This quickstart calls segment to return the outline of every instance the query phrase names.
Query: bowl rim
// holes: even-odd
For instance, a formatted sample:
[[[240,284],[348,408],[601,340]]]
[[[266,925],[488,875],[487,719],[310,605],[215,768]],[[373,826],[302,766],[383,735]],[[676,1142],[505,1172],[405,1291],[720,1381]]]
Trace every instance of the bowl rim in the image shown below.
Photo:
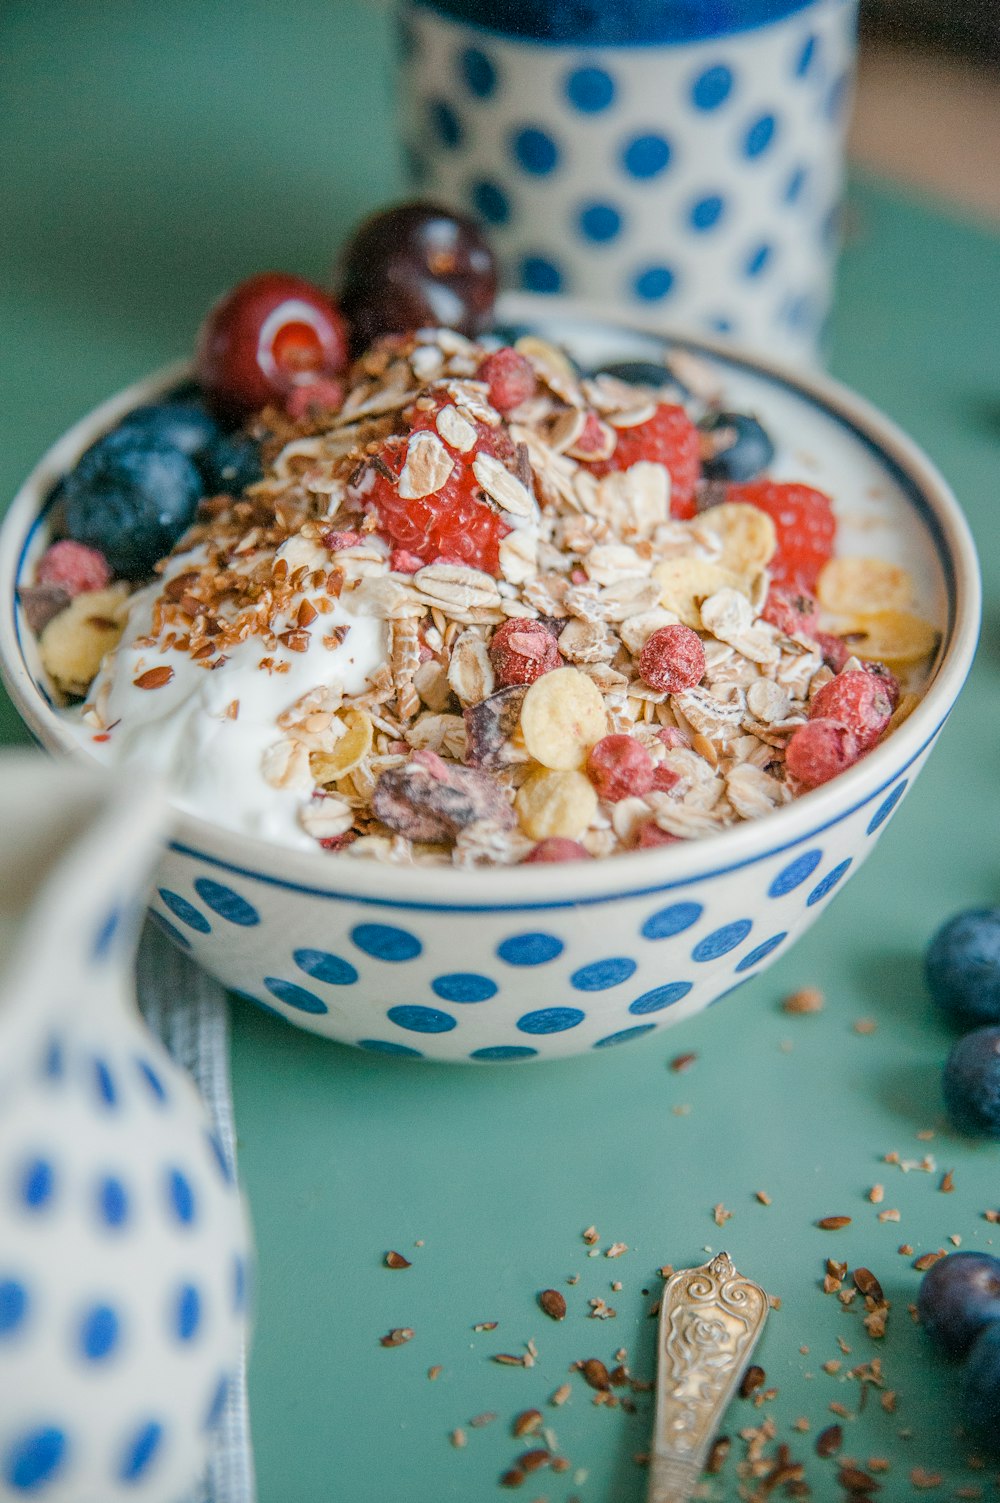
[[[911,438],[867,400],[824,373],[798,370],[722,339],[673,332],[667,324],[579,300],[529,294],[505,294],[497,305],[497,322],[539,324],[574,320],[652,337],[791,389],[853,432],[874,453],[920,508],[942,558],[949,604],[947,645],[920,704],[889,739],[836,779],[768,815],[698,839],[600,860],[534,867],[405,867],[374,861],[342,860],[319,852],[301,851],[228,829],[175,807],[170,848],[221,870],[287,890],[399,909],[474,911],[568,908],[638,897],[728,873],[804,843],[885,792],[928,748],[947,718],[970,667],[977,641],[981,607],[979,566],[969,525],[945,478]],[[54,486],[85,448],[129,411],[192,376],[187,360],[166,365],[94,407],[52,444],[16,492],[0,528],[0,673],[12,700],[33,735],[47,749],[95,765],[56,714],[30,674],[21,647],[15,588],[26,552],[43,520]]]

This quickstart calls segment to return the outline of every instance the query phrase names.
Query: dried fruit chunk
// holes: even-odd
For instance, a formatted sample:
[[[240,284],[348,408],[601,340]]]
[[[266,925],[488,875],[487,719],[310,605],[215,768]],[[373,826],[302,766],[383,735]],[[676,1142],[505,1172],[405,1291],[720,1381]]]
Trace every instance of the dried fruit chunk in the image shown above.
[[[903,567],[875,558],[846,556],[831,559],[821,570],[817,583],[817,592],[820,602],[827,610],[844,615],[854,615],[886,610],[905,610],[914,600],[914,585],[911,577]]]
[[[726,502],[702,512],[698,519],[698,528],[706,528],[719,538],[722,548],[720,562],[722,566],[740,574],[752,574],[767,566],[777,549],[777,534],[774,523],[770,516],[759,508],[738,502]]]
[[[489,654],[498,683],[505,686],[527,685],[561,666],[562,660],[555,636],[538,620],[512,617],[497,627],[489,646]]]
[[[592,748],[587,761],[587,772],[600,798],[608,802],[617,802],[627,797],[635,796],[640,797],[654,786],[654,766],[651,756],[644,746],[632,736],[625,734],[613,734],[603,738]]]
[[[860,670],[842,672],[820,688],[813,697],[809,709],[809,719],[825,718],[836,721],[846,726],[854,734],[861,752],[870,749],[876,742],[888,723],[892,712],[892,704],[888,693],[875,676]]]
[[[474,769],[447,763],[434,752],[418,750],[405,765],[385,770],[379,778],[372,797],[373,812],[383,824],[414,841],[439,842],[452,840],[459,831],[481,820],[491,820],[506,830],[514,825],[514,814],[502,790],[493,778]]]
[[[562,770],[578,769],[583,765],[591,748],[607,731],[607,718],[603,698],[594,681],[575,668],[561,668],[547,673],[529,686],[521,708],[521,731],[525,746],[530,756],[547,768]],[[544,832],[555,834],[571,833],[560,829]]]
[[[789,741],[786,753],[786,766],[789,773],[808,788],[814,788],[836,776],[856,761],[859,749],[853,732],[837,721],[819,718],[807,722],[796,730]]]
[[[851,649],[858,658],[881,661],[890,665],[903,666],[916,664],[928,657],[936,650],[940,636],[937,629],[921,618],[909,612],[900,610],[886,610],[856,617],[842,629]]]
[[[720,590],[730,588],[745,592],[745,582],[737,573],[708,561],[679,557],[663,560],[653,568],[652,577],[661,586],[660,605],[676,614],[684,625],[696,630],[701,627],[700,603]]]
[[[586,776],[579,771],[542,769],[530,776],[517,793],[515,805],[521,829],[530,838],[541,841],[554,836],[575,840],[587,829],[597,813],[598,803],[596,793]]]
[[[561,837],[552,837],[541,840],[524,859],[521,864],[535,864],[558,863],[566,861],[591,859],[589,851],[577,841]]]
[[[330,750],[315,750],[309,754],[310,769],[316,783],[321,786],[328,785],[342,778],[359,766],[371,751],[374,731],[372,720],[364,710],[348,708],[338,716],[344,727],[343,733]]]
[[[694,515],[696,486],[701,474],[700,442],[698,432],[684,408],[676,404],[658,403],[645,421],[629,426],[622,426],[616,422],[618,437],[614,452],[610,458],[591,465],[597,475],[626,470],[636,463],[651,462],[663,465],[671,476],[670,513],[674,519],[688,519]]]
[[[99,669],[104,655],[117,645],[123,630],[125,605],[128,598],[128,585],[122,584],[103,590],[83,592],[74,597],[66,608],[49,622],[42,634],[39,645],[43,666],[58,688],[71,695],[83,695]]]
[[[527,690],[524,685],[514,685],[500,690],[475,704],[465,708],[464,714],[467,742],[466,760],[470,765],[478,767],[495,767],[510,759],[505,755],[510,741],[518,727],[522,703]]]
[[[771,517],[777,532],[778,546],[770,566],[773,579],[778,583],[795,585],[810,591],[814,589],[819,572],[833,554],[836,524],[829,496],[804,484],[763,479],[727,488],[727,499],[731,502],[744,502],[760,508]]]
[[[660,692],[677,693],[698,685],[705,674],[706,662],[703,644],[697,634],[687,626],[678,624],[659,628],[650,635],[642,649],[638,661],[639,674],[646,684]]]

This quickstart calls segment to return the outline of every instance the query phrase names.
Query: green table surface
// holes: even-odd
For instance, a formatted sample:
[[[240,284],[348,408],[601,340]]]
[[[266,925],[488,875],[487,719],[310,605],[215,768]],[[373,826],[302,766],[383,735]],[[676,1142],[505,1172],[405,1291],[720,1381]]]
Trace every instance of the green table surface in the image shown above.
[[[913,433],[950,478],[979,536],[987,587],[986,633],[972,678],[929,766],[874,855],[805,939],[722,1008],[628,1048],[552,1065],[481,1070],[389,1062],[329,1045],[242,1006],[233,1009],[233,1071],[242,1169],[261,1259],[250,1389],[261,1503],[487,1500],[522,1447],[510,1434],[513,1414],[538,1406],[570,1468],[531,1475],[518,1496],[558,1503],[632,1503],[642,1497],[650,1401],[602,1409],[570,1364],[625,1349],[634,1375],[651,1378],[659,1265],[697,1263],[723,1246],[779,1300],[758,1352],[774,1397],[736,1401],[726,1420],[734,1451],[705,1496],[739,1498],[740,1430],[768,1419],[799,1460],[816,1499],[837,1498],[836,1463],[816,1456],[813,1441],[843,1405],[843,1455],[889,1460],[882,1496],[911,1497],[911,1468],[941,1474],[928,1496],[995,1495],[998,1466],[969,1470],[974,1446],[959,1434],[956,1372],[929,1350],[907,1311],[921,1278],[898,1248],[1000,1247],[1000,1231],[982,1213],[1000,1204],[1000,1147],[957,1137],[942,1119],[938,1075],[953,1034],[932,1010],[921,981],[921,953],[934,928],[955,909],[997,901],[998,556],[995,540],[1000,389],[1000,238],[876,182],[856,181],[833,330],[832,367]],[[187,348],[207,301],[240,276],[272,264],[323,278],[339,240],[362,211],[397,192],[385,10],[342,0],[231,4],[9,0],[0,19],[0,237],[0,494],[6,499],[46,445],[99,399]],[[819,1285],[828,1256],[875,1270],[893,1307],[884,1341]],[[877,1358],[898,1403],[891,1414],[849,1370]],[[817,1016],[788,1017],[779,999],[805,985],[822,987],[827,1005]],[[570,1311],[558,1325],[539,1312],[536,1293],[561,1287]],[[931,1173],[882,1162],[888,1152],[937,1161]],[[498,1365],[494,1353],[521,1353],[537,1344],[534,1367]],[[385,1350],[378,1339],[392,1327],[412,1327],[409,1344]],[[9,743],[27,739],[6,702],[0,732]],[[846,1231],[822,1232],[814,1222],[833,1213],[853,1218]],[[404,1252],[413,1267],[388,1271],[385,1250]],[[614,1319],[591,1319],[590,1298],[615,1307]],[[558,1409],[547,1400],[566,1381],[572,1396]],[[681,1052],[697,1056],[683,1074],[669,1066]],[[593,1224],[600,1236],[595,1257],[581,1236]],[[722,1230],[712,1215],[719,1202],[733,1215]],[[954,1193],[940,1192],[942,1171],[954,1170]],[[616,1261],[602,1254],[613,1241],[629,1247]],[[866,1198],[874,1183],[886,1187],[881,1207]]]

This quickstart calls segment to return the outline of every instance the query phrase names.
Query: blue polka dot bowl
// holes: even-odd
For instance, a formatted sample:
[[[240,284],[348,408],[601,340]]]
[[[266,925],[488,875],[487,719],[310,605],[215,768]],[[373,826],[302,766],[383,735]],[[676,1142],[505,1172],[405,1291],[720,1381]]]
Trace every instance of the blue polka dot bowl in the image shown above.
[[[179,813],[156,883],[152,912],[174,939],[229,987],[281,1018],[328,1038],[382,1055],[463,1062],[538,1061],[612,1046],[684,1020],[758,974],[815,921],[873,849],[928,755],[966,676],[978,633],[978,569],[967,525],[946,484],[912,442],[863,400],[825,378],[802,378],[717,345],[689,344],[720,378],[729,407],[756,412],[777,443],[774,474],[820,485],[836,499],[842,551],[882,555],[908,567],[918,584],[921,610],[941,627],[942,643],[924,699],[891,738],[835,781],[761,819],[706,838],[595,862],[471,870],[399,867],[277,848]],[[565,345],[585,369],[620,360],[662,360],[664,335],[568,302],[516,294],[498,310],[506,327],[530,328]],[[0,579],[8,603],[25,560],[41,545],[45,504],[54,480],[93,438],[129,407],[150,399],[178,379],[176,369],[126,392],[72,430],[46,458],[14,503],[0,543]],[[15,702],[39,739],[65,754],[78,745],[47,700],[31,642],[9,603],[0,621],[0,657]]]

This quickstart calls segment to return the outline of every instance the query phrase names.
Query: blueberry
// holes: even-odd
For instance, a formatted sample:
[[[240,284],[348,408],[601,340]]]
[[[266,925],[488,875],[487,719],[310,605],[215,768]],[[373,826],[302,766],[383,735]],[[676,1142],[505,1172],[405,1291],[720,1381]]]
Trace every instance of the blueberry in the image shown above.
[[[1000,1023],[1000,908],[970,910],[956,915],[937,932],[929,945],[926,956],[926,980],[934,1001],[945,1011],[978,1023]]]
[[[702,433],[725,435],[725,439],[720,438],[721,447],[713,454],[703,460],[702,467],[707,479],[739,482],[751,480],[767,468],[774,456],[774,447],[768,435],[756,418],[746,414],[730,412],[718,412],[703,420],[699,425]]]
[[[960,1357],[966,1352],[982,1328],[990,1322],[1000,1319],[1000,1259],[979,1251],[956,1252],[935,1263],[923,1278],[918,1295],[918,1311],[924,1330],[949,1356]]]
[[[114,434],[131,447],[133,438],[164,443],[189,456],[196,455],[221,435],[219,424],[198,401],[189,399],[181,401],[168,401],[136,408],[123,418]]]
[[[207,493],[239,495],[249,486],[263,477],[259,444],[249,435],[239,431],[216,438],[198,457],[198,463],[204,477]]]
[[[943,1094],[948,1115],[959,1130],[966,1133],[1000,1137],[1000,1026],[977,1029],[961,1038],[952,1049],[945,1064],[942,1081]]]
[[[148,573],[157,560],[167,554],[191,521],[204,487],[196,464],[176,447],[162,441],[117,431],[100,440],[84,454],[65,482],[65,526],[69,536],[103,552],[116,575],[136,579]]]
[[[974,1433],[995,1452],[1000,1450],[1000,1321],[994,1320],[983,1328],[975,1340],[967,1356],[962,1385],[962,1406],[965,1422]]]
[[[654,362],[637,360],[617,362],[601,365],[592,374],[605,374],[631,385],[647,386],[659,389],[666,387],[676,387],[678,383],[668,368],[662,364]]]

